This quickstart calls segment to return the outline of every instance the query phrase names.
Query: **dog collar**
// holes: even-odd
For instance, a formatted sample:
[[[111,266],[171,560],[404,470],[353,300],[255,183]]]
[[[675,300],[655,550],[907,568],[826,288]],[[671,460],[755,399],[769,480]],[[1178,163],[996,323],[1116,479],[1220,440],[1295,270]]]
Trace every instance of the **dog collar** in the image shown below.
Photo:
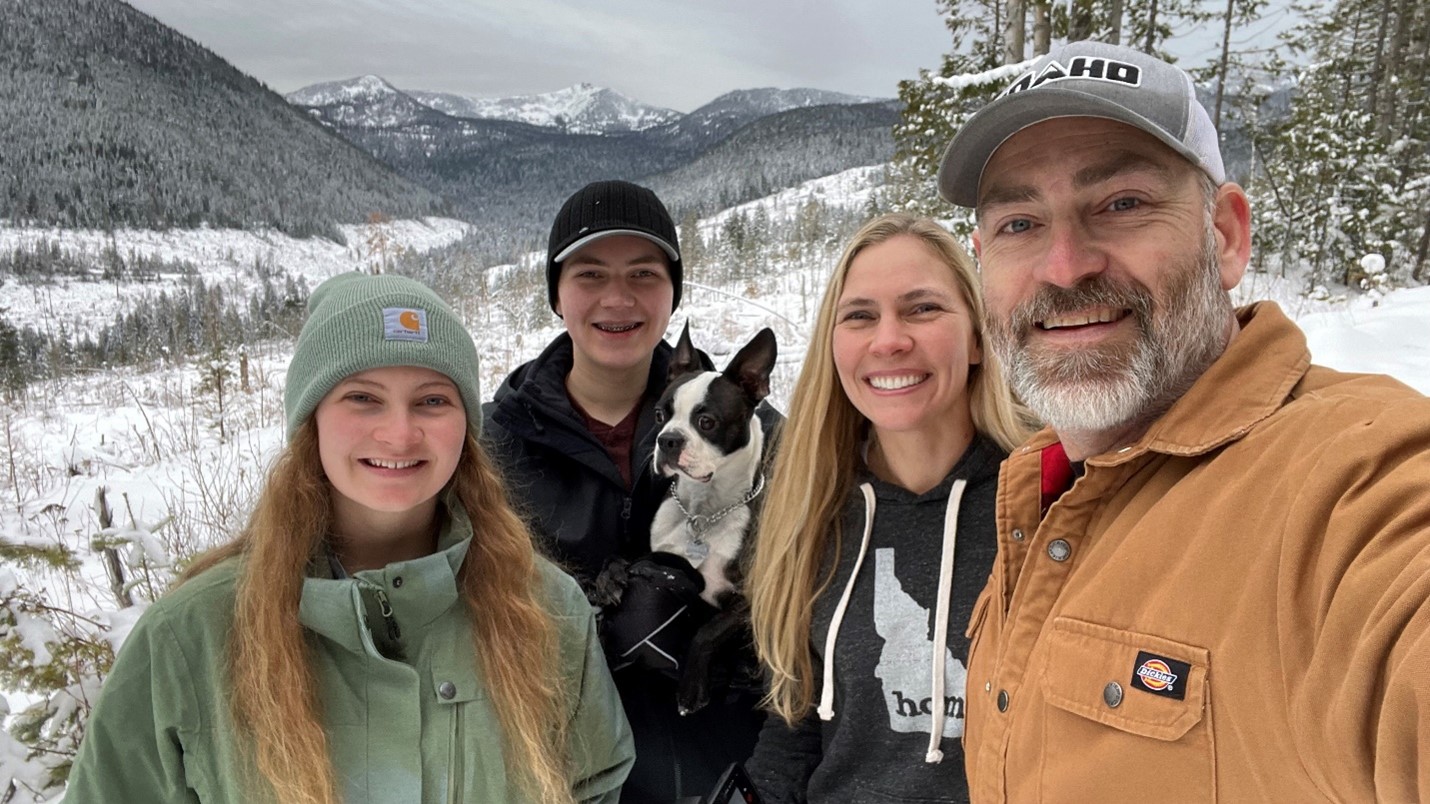
[[[693,535],[693,541],[697,544],[704,544],[699,536],[734,510],[747,505],[752,501],[762,492],[765,481],[764,472],[759,472],[751,489],[739,500],[711,515],[701,515],[689,513],[677,493],[677,484],[672,484],[670,488],[670,495],[675,501],[680,511],[684,515]]]

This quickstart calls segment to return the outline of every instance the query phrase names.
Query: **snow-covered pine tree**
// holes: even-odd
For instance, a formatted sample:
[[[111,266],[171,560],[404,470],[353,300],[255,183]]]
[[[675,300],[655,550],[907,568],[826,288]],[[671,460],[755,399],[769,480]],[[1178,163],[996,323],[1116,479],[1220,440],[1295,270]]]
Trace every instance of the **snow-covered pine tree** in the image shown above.
[[[1306,291],[1332,286],[1363,290],[1362,258],[1371,253],[1384,258],[1387,268],[1378,285],[1418,284],[1427,281],[1427,221],[1430,217],[1430,119],[1426,99],[1430,84],[1430,28],[1425,4],[1383,0],[1338,0],[1307,15],[1307,21],[1288,36],[1288,43],[1306,66],[1294,70],[1296,89],[1289,118],[1256,136],[1259,170],[1252,183],[1257,268],[1277,272],[1306,268]]]

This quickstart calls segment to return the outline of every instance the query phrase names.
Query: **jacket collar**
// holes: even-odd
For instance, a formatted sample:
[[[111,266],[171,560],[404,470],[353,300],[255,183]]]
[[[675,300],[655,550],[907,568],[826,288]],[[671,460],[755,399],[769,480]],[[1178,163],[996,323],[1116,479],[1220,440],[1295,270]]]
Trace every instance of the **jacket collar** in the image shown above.
[[[572,407],[565,386],[565,379],[573,367],[573,345],[569,334],[564,332],[555,338],[539,356],[514,370],[505,380],[493,397],[497,407],[494,417],[500,425],[510,432],[531,438],[555,422],[568,423],[581,432],[585,432],[584,423]],[[673,347],[663,340],[655,347],[647,380],[645,398],[652,399],[664,389]],[[644,410],[637,434],[638,441],[654,422]]]
[[[1133,444],[1088,459],[1089,464],[1115,466],[1134,459],[1150,451],[1181,456],[1201,455],[1242,437],[1254,427],[1277,411],[1310,367],[1310,355],[1304,335],[1275,302],[1260,302],[1235,311],[1241,328],[1223,353],[1178,401]],[[1059,439],[1049,427],[1032,437],[1018,452],[1036,452]]]
[[[358,587],[381,588],[391,597],[405,624],[422,627],[437,619],[458,602],[457,575],[471,544],[472,526],[464,508],[450,497],[447,503],[448,515],[434,553],[415,559],[390,564],[382,568],[362,571],[347,579],[311,576],[304,579],[298,617],[303,626],[355,652],[363,651],[363,626]],[[402,577],[401,585],[395,588],[391,582],[396,577]]]

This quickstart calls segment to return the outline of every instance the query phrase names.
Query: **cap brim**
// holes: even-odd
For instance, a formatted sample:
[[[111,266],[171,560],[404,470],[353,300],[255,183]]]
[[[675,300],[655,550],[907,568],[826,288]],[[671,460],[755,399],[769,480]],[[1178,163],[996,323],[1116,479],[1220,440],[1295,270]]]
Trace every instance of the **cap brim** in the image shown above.
[[[1028,127],[1050,119],[1072,117],[1093,117],[1118,121],[1147,132],[1199,167],[1202,163],[1199,157],[1161,128],[1146,118],[1113,101],[1073,90],[1043,86],[1035,91],[1019,92],[995,100],[975,115],[954,138],[943,155],[937,178],[939,193],[942,198],[956,205],[972,208],[977,206],[981,177],[992,154],[1015,134]]]
[[[674,246],[651,232],[635,229],[622,228],[624,229],[608,229],[594,232],[576,240],[557,253],[552,259],[552,263],[559,264],[582,248],[593,243],[606,238],[616,236],[633,236],[645,239],[659,246],[671,261],[677,261],[681,258]]]

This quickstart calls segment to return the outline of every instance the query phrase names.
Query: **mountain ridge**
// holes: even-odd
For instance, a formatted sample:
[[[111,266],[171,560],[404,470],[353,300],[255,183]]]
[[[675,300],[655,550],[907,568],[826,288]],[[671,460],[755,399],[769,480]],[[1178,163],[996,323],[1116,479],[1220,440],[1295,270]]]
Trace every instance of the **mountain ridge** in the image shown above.
[[[435,195],[322,128],[275,93],[196,42],[119,0],[48,0],[43,3],[0,2],[0,72],[7,74],[0,100],[0,219],[72,227],[273,227],[291,234],[337,236],[336,224],[361,222],[376,213],[410,218],[443,213],[448,207]]]
[[[687,113],[650,105],[615,91],[586,82],[543,93],[490,98],[464,93],[399,88],[380,76],[368,75],[307,85],[283,95],[293,105],[323,109],[331,106],[374,105],[394,94],[402,94],[420,104],[454,118],[519,122],[575,134],[621,134],[663,128],[679,131],[694,126],[717,130],[716,137],[706,133],[701,139],[709,142],[757,118],[797,108],[828,105],[853,105],[888,100],[810,88],[783,89],[767,87],[732,90]],[[377,125],[359,120],[347,120],[348,125]]]

